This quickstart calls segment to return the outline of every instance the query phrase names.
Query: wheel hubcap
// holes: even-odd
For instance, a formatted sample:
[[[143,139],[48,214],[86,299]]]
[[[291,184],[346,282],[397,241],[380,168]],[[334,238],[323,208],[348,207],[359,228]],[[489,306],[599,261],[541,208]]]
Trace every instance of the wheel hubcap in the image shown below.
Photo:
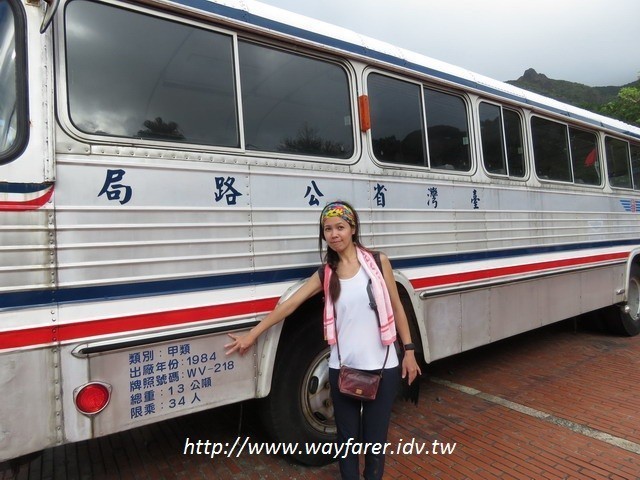
[[[318,355],[312,362],[303,382],[301,395],[302,403],[302,409],[306,420],[313,429],[326,434],[333,434],[336,430],[334,419],[334,415],[333,406],[330,395],[328,357],[329,359],[329,351],[325,350]]]

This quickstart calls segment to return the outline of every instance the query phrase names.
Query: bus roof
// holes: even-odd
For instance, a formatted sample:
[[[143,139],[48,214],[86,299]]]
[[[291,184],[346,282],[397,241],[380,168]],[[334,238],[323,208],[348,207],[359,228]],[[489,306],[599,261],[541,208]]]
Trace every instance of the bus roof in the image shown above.
[[[252,0],[145,0],[150,3],[158,3],[164,5],[173,5],[200,15],[204,13],[237,25],[245,25],[269,35],[283,38],[301,44],[316,46],[350,56],[362,58],[377,64],[420,74],[456,86],[473,89],[484,94],[527,105],[533,109],[541,110],[640,139],[640,128],[632,125],[567,104],[426,56],[353,32],[353,31]]]

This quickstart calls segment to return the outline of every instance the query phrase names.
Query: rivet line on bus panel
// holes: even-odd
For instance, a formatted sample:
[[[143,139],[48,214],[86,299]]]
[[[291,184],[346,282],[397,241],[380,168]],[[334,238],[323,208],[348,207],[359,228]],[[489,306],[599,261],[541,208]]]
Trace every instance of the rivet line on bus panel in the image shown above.
[[[640,444],[636,443],[584,425],[517,403],[507,400],[503,398],[482,392],[473,388],[451,382],[440,378],[432,377],[430,381],[461,392],[504,407],[517,412],[542,420],[594,439],[602,441],[616,447],[638,454],[640,454]]]

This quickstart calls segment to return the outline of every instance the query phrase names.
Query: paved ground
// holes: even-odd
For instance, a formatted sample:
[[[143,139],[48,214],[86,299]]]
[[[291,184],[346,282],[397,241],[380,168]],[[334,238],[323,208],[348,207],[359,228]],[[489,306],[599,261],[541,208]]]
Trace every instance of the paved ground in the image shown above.
[[[455,447],[453,453],[400,453],[388,456],[385,479],[640,479],[640,337],[626,338],[580,329],[574,332],[572,323],[564,323],[523,335],[433,364],[421,384],[422,392],[418,406],[400,401],[396,402],[388,441],[408,450],[407,443],[432,448],[434,440]],[[254,442],[268,441],[253,419],[252,406],[243,406],[244,421],[240,424],[241,407],[235,406],[198,414],[79,444],[51,449],[12,472],[8,464],[0,464],[0,479],[259,479],[333,479],[338,477],[337,464],[316,468],[299,466],[280,456],[244,454],[236,458],[183,455],[186,438],[233,443],[238,436]]]

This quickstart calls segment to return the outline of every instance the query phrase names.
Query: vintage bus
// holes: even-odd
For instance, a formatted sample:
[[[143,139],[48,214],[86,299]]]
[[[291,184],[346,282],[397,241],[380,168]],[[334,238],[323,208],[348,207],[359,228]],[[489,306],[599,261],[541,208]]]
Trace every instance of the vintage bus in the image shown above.
[[[315,298],[263,337],[248,356],[224,356],[227,333],[249,329],[319,266],[317,216],[327,201],[351,200],[361,213],[363,242],[389,254],[421,359],[426,363],[586,312],[596,312],[621,334],[639,333],[640,289],[640,129],[472,73],[341,29],[247,0],[0,0],[0,421],[0,461],[57,445],[93,438],[217,406],[261,398],[260,410],[275,441],[332,440],[334,431],[327,382],[327,349],[321,334],[322,298]],[[324,459],[299,455],[298,460],[314,465]]]

